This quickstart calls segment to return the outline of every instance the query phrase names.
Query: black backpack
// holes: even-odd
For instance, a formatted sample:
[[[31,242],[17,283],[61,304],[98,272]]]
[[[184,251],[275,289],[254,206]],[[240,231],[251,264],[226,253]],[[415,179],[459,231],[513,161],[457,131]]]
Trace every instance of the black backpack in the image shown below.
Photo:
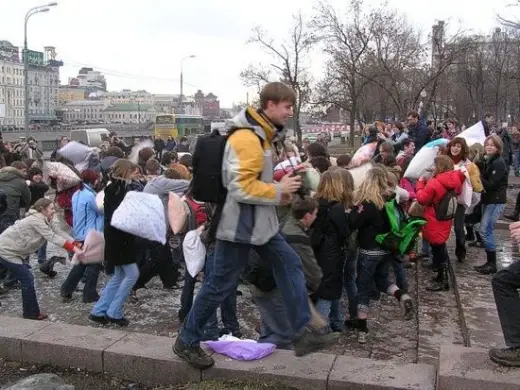
[[[223,186],[222,173],[222,163],[227,139],[236,131],[241,129],[237,128],[230,131],[226,135],[222,135],[217,131],[199,138],[196,143],[192,161],[193,173],[193,177],[191,182],[193,198],[198,201],[218,204],[222,204],[226,201],[227,189]],[[262,144],[263,140],[258,136]],[[254,132],[253,128],[249,130]]]
[[[454,190],[448,190],[444,196],[438,204],[434,206],[435,213],[436,215],[436,219],[440,221],[446,221],[454,219],[458,205],[457,196]]]
[[[7,196],[4,191],[0,190],[0,215],[1,215],[6,211],[8,206],[7,201]]]

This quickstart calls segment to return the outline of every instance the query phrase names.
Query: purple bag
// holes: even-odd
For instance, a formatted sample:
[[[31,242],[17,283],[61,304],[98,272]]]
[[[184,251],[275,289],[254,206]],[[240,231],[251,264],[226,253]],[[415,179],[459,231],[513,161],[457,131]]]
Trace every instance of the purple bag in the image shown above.
[[[245,361],[257,360],[269,355],[276,349],[276,345],[269,343],[259,343],[247,341],[208,341],[204,343],[207,345],[217,353],[225,355],[233,359]]]

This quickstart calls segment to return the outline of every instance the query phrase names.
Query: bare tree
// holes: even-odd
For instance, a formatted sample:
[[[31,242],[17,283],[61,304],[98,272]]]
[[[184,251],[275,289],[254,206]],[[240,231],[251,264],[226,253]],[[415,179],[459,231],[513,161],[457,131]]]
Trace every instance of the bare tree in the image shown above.
[[[364,88],[369,84],[369,80],[361,78],[361,71],[367,64],[367,59],[370,52],[371,32],[372,26],[368,24],[371,20],[361,13],[361,1],[353,0],[350,4],[348,18],[342,19],[331,5],[325,2],[320,3],[317,8],[317,14],[313,21],[313,27],[323,43],[323,52],[327,55],[328,59],[325,71],[325,76],[319,84],[318,93],[320,102],[334,105],[349,113],[350,135],[350,142],[353,147],[356,121],[360,116],[359,112],[361,108],[360,104]]]
[[[294,106],[294,129],[300,142],[302,137],[301,132],[300,116],[302,109],[309,101],[311,89],[311,78],[307,68],[307,58],[309,53],[316,41],[314,35],[307,25],[301,13],[293,15],[293,22],[288,39],[278,43],[265,32],[260,26],[253,29],[253,35],[248,42],[259,45],[273,59],[273,63],[260,67],[251,65],[240,74],[245,86],[256,86],[260,89],[262,84],[271,81],[275,78],[291,86],[296,94],[296,102]]]

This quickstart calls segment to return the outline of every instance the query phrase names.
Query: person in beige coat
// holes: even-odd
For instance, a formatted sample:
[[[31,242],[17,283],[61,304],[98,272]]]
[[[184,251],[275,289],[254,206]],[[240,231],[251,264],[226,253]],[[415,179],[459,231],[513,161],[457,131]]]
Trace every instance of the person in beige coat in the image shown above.
[[[45,198],[37,201],[23,219],[19,220],[0,235],[0,263],[20,281],[22,286],[23,317],[28,319],[43,320],[48,316],[41,312],[38,304],[34,286],[34,278],[29,268],[28,264],[24,264],[24,259],[36,251],[47,241],[63,248],[70,252],[74,252],[80,255],[84,252],[76,245],[73,239],[64,233],[53,230],[51,221],[55,213],[55,207],[53,202]]]

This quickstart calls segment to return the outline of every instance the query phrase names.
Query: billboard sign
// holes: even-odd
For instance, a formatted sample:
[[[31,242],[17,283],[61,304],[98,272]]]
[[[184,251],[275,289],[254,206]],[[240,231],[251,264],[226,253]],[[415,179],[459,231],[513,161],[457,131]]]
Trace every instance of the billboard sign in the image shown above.
[[[27,55],[29,65],[34,66],[43,66],[44,64],[44,56],[42,52],[40,52],[29,50],[25,50],[27,51],[23,51],[23,56]],[[23,57],[24,62],[25,61],[25,57]]]

